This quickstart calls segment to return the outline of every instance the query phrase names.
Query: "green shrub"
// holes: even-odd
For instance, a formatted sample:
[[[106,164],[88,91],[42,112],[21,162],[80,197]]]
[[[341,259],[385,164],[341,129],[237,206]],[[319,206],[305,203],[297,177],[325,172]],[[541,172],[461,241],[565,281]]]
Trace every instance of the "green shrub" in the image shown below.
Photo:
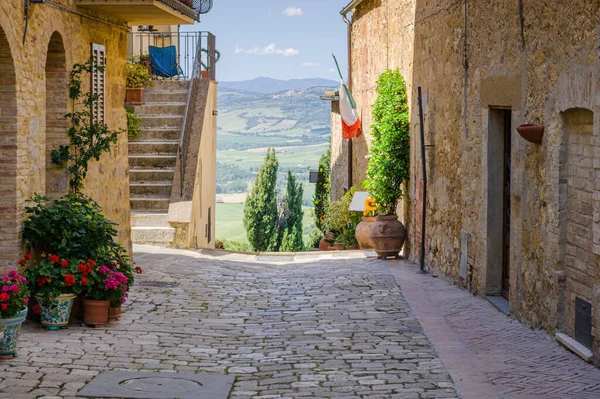
[[[222,240],[223,248],[228,251],[243,252],[253,252],[250,244],[231,240]]]
[[[314,198],[313,202],[314,206],[315,224],[319,230],[324,231],[325,227],[326,211],[330,201],[330,169],[331,149],[329,148],[326,153],[322,155],[319,161],[318,179],[316,184]]]
[[[134,59],[129,59],[126,65],[126,88],[130,89],[137,88],[142,88],[152,83],[152,75],[149,71],[146,65],[138,62]]]
[[[128,136],[129,139],[136,139],[141,132],[141,125],[140,127],[141,117],[134,114],[134,108],[130,106],[125,107],[126,111],[127,120]]]
[[[379,214],[390,215],[395,214],[397,203],[402,196],[402,185],[409,177],[410,146],[408,105],[405,82],[398,70],[387,70],[378,78],[376,91],[378,96],[373,106],[373,118],[374,122],[371,126],[373,139],[370,150],[370,158],[367,173],[368,180],[367,189],[377,203],[377,210]]]

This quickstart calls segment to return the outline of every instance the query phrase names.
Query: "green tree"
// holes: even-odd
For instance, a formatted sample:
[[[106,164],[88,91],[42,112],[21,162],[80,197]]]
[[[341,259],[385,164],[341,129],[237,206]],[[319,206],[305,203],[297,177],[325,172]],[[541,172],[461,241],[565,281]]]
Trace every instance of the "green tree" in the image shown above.
[[[282,235],[281,246],[281,251],[288,252],[296,252],[304,249],[303,236],[302,238],[303,229],[302,225],[303,215],[302,205],[303,191],[303,187],[301,182],[297,182],[296,176],[288,169],[287,179],[287,183],[285,200],[281,217],[282,222],[280,223]]]
[[[315,224],[319,230],[324,231],[325,225],[325,216],[330,200],[330,171],[331,149],[329,148],[321,157],[319,161],[318,179],[317,180],[313,202],[314,206]]]
[[[277,251],[279,234],[278,227],[278,215],[276,185],[279,164],[274,149],[270,148],[267,152],[264,162],[260,169],[253,186],[244,206],[244,216],[243,221],[246,231],[249,243],[254,251]]]
[[[382,214],[391,215],[395,213],[398,200],[402,197],[402,183],[409,179],[409,158],[410,152],[408,107],[405,81],[398,70],[387,70],[381,74],[377,82],[376,92],[378,96],[373,106],[373,118],[374,122],[371,126],[373,139],[370,150],[370,157],[367,173],[368,180],[367,191],[376,199],[378,211]]]

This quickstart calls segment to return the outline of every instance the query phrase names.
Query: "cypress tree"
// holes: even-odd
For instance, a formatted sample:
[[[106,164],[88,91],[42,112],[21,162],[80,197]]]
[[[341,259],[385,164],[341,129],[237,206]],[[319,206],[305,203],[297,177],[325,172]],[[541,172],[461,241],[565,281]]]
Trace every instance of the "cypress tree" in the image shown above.
[[[278,215],[276,185],[279,164],[275,153],[275,149],[271,148],[267,152],[264,162],[260,169],[250,193],[247,198],[244,208],[244,217],[243,221],[246,229],[248,240],[254,251],[277,251],[279,234],[278,227]]]
[[[303,187],[301,182],[297,182],[296,177],[288,169],[286,193],[284,207],[282,214],[282,225],[283,235],[281,243],[281,251],[288,252],[295,252],[304,250],[304,245],[302,236],[303,230],[302,226],[303,216],[302,204],[303,192]]]
[[[319,161],[318,179],[316,185],[313,203],[314,203],[314,211],[316,227],[323,232],[325,228],[325,223],[324,219],[327,208],[330,201],[330,171],[331,149],[329,148],[321,157]]]

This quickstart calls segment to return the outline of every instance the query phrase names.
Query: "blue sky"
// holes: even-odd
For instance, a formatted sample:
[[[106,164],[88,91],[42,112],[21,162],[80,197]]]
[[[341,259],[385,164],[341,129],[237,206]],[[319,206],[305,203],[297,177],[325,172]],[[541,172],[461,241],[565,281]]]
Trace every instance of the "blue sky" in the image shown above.
[[[331,54],[335,53],[340,63],[340,67],[345,76],[347,61],[346,26],[338,12],[349,2],[345,0],[214,0],[214,6],[211,12],[202,16],[200,25],[181,29],[210,31],[217,36],[217,47],[221,54],[221,59],[217,65],[217,79],[223,81],[246,80],[262,76],[280,79],[311,78],[318,77],[338,80]]]

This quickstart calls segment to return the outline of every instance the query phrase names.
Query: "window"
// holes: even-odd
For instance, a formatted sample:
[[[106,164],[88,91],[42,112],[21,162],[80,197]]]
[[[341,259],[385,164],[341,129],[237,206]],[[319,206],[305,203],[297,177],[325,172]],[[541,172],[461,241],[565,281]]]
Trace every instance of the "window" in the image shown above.
[[[93,95],[97,95],[97,100],[92,110],[93,118],[94,122],[105,123],[105,95],[106,89],[105,70],[101,71],[97,70],[92,73],[91,80],[91,91]],[[97,44],[92,44],[92,62],[96,65],[105,67],[106,63],[105,46]]]

